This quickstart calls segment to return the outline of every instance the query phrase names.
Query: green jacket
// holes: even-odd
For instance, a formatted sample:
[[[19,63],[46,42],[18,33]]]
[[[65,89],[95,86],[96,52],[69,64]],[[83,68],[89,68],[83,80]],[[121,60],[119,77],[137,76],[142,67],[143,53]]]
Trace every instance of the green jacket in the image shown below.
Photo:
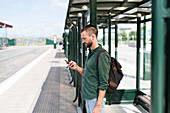
[[[106,90],[108,86],[108,82],[109,74],[111,59],[108,53],[106,52],[102,52],[99,57],[98,62],[98,67],[97,69],[96,62],[96,57],[98,53],[102,48],[102,46],[98,46],[98,47],[91,51],[89,53],[87,57],[84,70],[83,83],[83,98],[84,100],[88,100],[92,99],[97,98],[99,93],[99,89],[102,90]]]

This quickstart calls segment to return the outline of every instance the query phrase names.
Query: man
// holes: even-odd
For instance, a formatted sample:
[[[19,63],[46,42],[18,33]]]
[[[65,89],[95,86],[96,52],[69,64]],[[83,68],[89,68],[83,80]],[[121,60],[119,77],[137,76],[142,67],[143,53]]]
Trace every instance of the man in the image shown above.
[[[107,52],[102,52],[99,57],[98,64],[98,66],[96,66],[96,56],[98,53],[102,48],[98,43],[97,40],[98,31],[95,25],[86,25],[81,31],[82,44],[83,42],[87,48],[88,47],[90,50],[86,60],[85,67],[84,69],[80,67],[73,61],[70,62],[69,65],[70,68],[75,70],[79,72],[83,77],[83,98],[86,102],[86,107],[87,113],[104,113],[104,107],[106,99],[104,98],[108,85],[108,81],[110,66],[111,59]]]

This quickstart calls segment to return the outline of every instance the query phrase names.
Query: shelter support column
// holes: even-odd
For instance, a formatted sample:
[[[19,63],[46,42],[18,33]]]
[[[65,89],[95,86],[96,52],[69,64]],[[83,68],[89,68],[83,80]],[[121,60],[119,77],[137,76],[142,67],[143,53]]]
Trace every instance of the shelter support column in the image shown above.
[[[105,44],[105,27],[103,27],[103,47]]]
[[[165,77],[166,82],[165,80],[166,84],[165,88],[166,90],[166,97],[165,95],[166,100],[165,98],[166,104],[166,110],[165,108],[166,112],[164,113],[170,113],[170,87],[169,89],[170,85],[170,69],[169,71],[170,63],[170,50],[169,52],[170,48],[170,31],[169,33],[170,29],[170,18],[168,19],[167,20],[167,26],[166,24],[167,29],[168,33],[167,31],[166,42],[166,62],[165,60],[166,64],[166,77],[165,75],[166,79]]]
[[[85,46],[85,44],[83,44],[83,61],[82,65],[84,68],[86,59],[87,53],[86,55],[87,49]],[[82,27],[85,27],[85,11],[83,11],[82,14]]]
[[[78,48],[77,46],[78,52],[78,58],[77,56],[78,60],[78,65],[82,67],[82,63],[81,65],[82,61],[81,57],[82,58],[81,52],[82,54],[81,40],[81,36],[80,32],[81,28],[81,24],[80,19],[82,18],[78,17],[78,22],[77,20],[78,24],[78,35],[77,33],[78,37],[78,46],[77,44]],[[82,101],[81,94],[80,93],[82,81],[82,77],[78,72],[78,76],[77,76],[79,81],[78,84],[78,105],[80,108]]]
[[[115,58],[118,59],[118,49],[117,51],[118,47],[118,25],[116,23],[115,28]]]
[[[165,51],[165,26],[162,9],[164,9],[165,3],[164,5],[164,0],[152,0],[152,36],[152,68],[152,72],[151,79],[152,77],[151,90],[151,113],[164,113],[164,78],[165,72],[164,74],[165,68],[165,63],[164,59]]]
[[[82,67],[84,68],[85,67],[85,63],[87,54],[87,47],[86,49],[85,44],[81,45],[83,46],[82,51],[82,57],[83,55],[82,60]],[[82,27],[85,27],[85,22],[86,24],[85,19],[85,11],[83,11],[82,14]],[[82,100],[82,105],[83,113],[86,113],[85,102],[85,100]],[[81,83],[81,92],[82,90],[82,82]],[[81,82],[82,80],[83,82],[83,77],[81,77]],[[82,92],[79,93],[82,94]],[[81,96],[82,96],[82,95],[81,94]]]
[[[166,31],[167,29],[166,34],[167,32],[166,37],[166,42],[165,40],[166,44],[165,43],[166,47],[166,61],[165,59],[166,65],[165,63],[166,68],[166,72],[164,73],[166,73],[165,78],[166,76],[165,81],[166,79],[165,83],[166,81],[166,87],[165,85],[166,92],[165,90],[166,94],[165,99],[166,97],[165,102],[165,113],[169,113],[170,111],[170,87],[169,89],[170,85],[170,81],[169,83],[170,79],[170,69],[169,71],[170,63],[170,50],[169,52],[170,48],[170,31],[169,33],[170,29],[170,18],[169,16],[166,20]],[[167,0],[167,9],[168,7],[170,10],[170,2],[169,0]],[[168,13],[170,16],[170,11],[169,9],[169,13]]]
[[[108,30],[108,51],[111,57],[111,14],[109,12],[109,17]]]
[[[92,24],[96,26],[97,26],[97,0],[90,0],[90,5],[89,3],[90,7],[90,24]]]
[[[145,63],[146,59],[145,61],[146,57],[146,53],[147,55],[146,50],[146,22],[144,22],[143,25],[143,78],[145,81],[148,77],[149,78],[146,73],[145,70],[146,70],[145,67]],[[146,16],[144,16],[144,21],[146,18]]]
[[[109,13],[109,17],[108,28],[108,51],[111,57],[111,13]],[[109,105],[111,105],[111,94],[108,94]]]
[[[140,24],[141,19],[139,16],[137,19],[137,65],[136,63],[137,67],[136,78],[136,88],[138,92],[140,89],[140,46],[141,34],[140,36],[141,32],[141,22]]]
[[[73,55],[72,59],[73,57],[73,61],[77,62],[77,29],[75,25],[72,29],[73,29],[73,35],[72,40],[73,38],[73,50],[72,51]],[[74,69],[73,71],[74,75],[73,74],[74,78],[74,86],[77,86],[77,73]]]

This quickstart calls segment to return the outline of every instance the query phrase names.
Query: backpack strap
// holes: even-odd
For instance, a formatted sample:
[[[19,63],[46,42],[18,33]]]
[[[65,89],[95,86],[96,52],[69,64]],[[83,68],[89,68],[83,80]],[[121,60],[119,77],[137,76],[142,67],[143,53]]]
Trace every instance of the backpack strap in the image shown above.
[[[104,49],[101,49],[98,53],[96,57],[96,66],[98,66],[98,60],[101,53],[105,51],[108,52]]]
[[[115,58],[111,57],[111,60],[114,60],[116,68],[119,70],[123,67],[121,65]],[[101,53],[105,51],[108,52],[104,49],[101,49],[98,53],[96,57],[96,66],[98,66],[98,60]],[[110,55],[109,54],[109,56],[110,56]]]

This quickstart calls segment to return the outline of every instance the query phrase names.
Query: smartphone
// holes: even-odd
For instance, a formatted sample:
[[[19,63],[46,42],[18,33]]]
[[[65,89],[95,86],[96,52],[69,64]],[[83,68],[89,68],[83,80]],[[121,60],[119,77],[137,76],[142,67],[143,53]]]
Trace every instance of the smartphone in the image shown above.
[[[64,61],[68,64],[70,63],[66,60]]]

